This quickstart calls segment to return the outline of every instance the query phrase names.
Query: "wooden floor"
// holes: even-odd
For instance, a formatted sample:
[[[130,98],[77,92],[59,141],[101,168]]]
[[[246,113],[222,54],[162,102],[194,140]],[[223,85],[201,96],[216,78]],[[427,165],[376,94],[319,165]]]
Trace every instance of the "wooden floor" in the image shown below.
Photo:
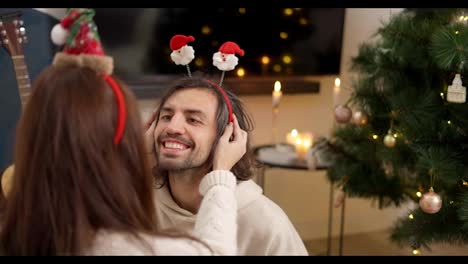
[[[350,235],[343,237],[343,245],[341,255],[346,256],[412,256],[413,254],[411,248],[401,248],[397,245],[389,240],[389,232],[385,231]],[[464,246],[460,246],[441,244],[432,244],[430,252],[422,247],[420,256],[468,256],[468,245]],[[306,241],[305,243],[310,255],[316,255],[318,256],[327,255],[327,239],[318,239],[320,240]],[[339,238],[335,238],[332,240],[330,254],[332,256],[339,256]]]

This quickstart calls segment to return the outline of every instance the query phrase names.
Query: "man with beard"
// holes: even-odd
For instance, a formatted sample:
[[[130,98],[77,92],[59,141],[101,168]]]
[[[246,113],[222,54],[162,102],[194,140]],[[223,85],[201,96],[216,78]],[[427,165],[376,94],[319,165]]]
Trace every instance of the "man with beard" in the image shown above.
[[[158,190],[156,194],[158,223],[162,229],[177,229],[189,232],[193,230],[196,217],[202,198],[197,190],[203,176],[212,169],[212,159],[217,142],[229,121],[231,112],[238,122],[241,129],[248,132],[253,129],[252,123],[238,97],[205,78],[200,77],[182,78],[171,88],[161,100],[160,105],[155,114],[154,120],[147,130],[147,134],[153,133],[150,144],[154,143],[151,152],[156,156],[156,167],[154,171]],[[256,163],[249,142],[247,142],[247,152],[232,169],[233,174],[237,177],[238,185],[236,192],[238,203],[238,255],[309,255],[300,237],[284,211],[272,201],[262,194],[262,190],[251,178],[253,174],[253,168]]]

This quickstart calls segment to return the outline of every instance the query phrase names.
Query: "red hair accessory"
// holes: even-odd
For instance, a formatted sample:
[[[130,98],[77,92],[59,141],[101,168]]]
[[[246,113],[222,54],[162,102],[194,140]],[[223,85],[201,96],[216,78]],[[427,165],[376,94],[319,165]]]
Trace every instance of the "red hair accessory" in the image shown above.
[[[113,58],[105,55],[93,19],[95,13],[93,9],[81,8],[73,8],[68,10],[67,15],[52,30],[51,35],[53,42],[58,45],[65,45],[63,51],[58,53],[54,56],[53,65],[58,67],[67,65],[71,65],[90,68],[99,73],[113,91],[116,99],[118,111],[117,127],[116,128],[113,141],[116,145],[120,143],[125,129],[126,117],[126,106],[123,94],[119,86],[111,76],[113,69]]]
[[[223,88],[218,85],[210,80],[207,79],[208,82],[217,88],[222,95],[226,103],[228,110],[228,116],[229,122],[233,122],[233,119],[232,106],[228,97],[226,93]]]
[[[118,144],[121,140],[125,128],[126,118],[126,107],[124,98],[122,92],[120,88],[113,78],[109,75],[104,74],[103,77],[109,86],[110,86],[114,93],[116,98],[117,103],[118,113],[117,125],[114,137],[114,144]]]

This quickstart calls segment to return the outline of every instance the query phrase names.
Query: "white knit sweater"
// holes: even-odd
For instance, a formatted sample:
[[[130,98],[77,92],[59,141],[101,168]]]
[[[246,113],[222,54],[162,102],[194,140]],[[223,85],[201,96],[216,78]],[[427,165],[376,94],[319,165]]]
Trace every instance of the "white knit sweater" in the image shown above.
[[[88,255],[148,255],[152,254],[161,255],[236,255],[237,251],[237,226],[236,222],[237,214],[237,203],[234,194],[236,186],[236,178],[230,171],[213,171],[206,175],[201,182],[199,190],[204,197],[201,204],[195,226],[195,231],[191,234],[208,244],[210,248],[197,241],[187,238],[174,238],[170,237],[142,235],[144,239],[145,244],[126,234],[103,230],[99,232],[92,246],[88,251]]]

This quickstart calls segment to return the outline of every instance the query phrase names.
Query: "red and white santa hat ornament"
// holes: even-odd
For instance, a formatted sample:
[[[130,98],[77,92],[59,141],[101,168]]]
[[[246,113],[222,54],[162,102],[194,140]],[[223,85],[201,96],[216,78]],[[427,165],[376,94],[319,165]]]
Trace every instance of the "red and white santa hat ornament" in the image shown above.
[[[223,43],[219,49],[218,52],[214,53],[213,58],[213,65],[223,72],[222,73],[221,79],[219,84],[221,87],[224,76],[225,71],[229,71],[233,70],[237,65],[239,60],[236,56],[236,54],[240,56],[244,56],[244,50],[240,48],[237,43],[230,41],[226,41],[228,42]]]
[[[93,19],[95,12],[93,9],[81,8],[70,8],[67,14],[58,25],[54,26],[51,35],[52,41],[58,45],[64,45],[63,50],[55,54],[52,63],[54,67],[75,66],[88,68],[94,71],[101,76],[114,93],[118,110],[118,117],[113,142],[117,146],[121,141],[125,131],[126,121],[126,105],[123,94],[119,86],[112,76],[114,64],[113,58],[105,54]]]
[[[193,47],[188,45],[188,43],[192,42],[196,39],[192,36],[188,36],[180,34],[177,34],[172,37],[170,41],[170,47],[172,51],[170,55],[173,62],[177,65],[183,65],[187,67],[189,77],[191,77],[191,73],[190,68],[188,65],[195,57],[195,52]]]

